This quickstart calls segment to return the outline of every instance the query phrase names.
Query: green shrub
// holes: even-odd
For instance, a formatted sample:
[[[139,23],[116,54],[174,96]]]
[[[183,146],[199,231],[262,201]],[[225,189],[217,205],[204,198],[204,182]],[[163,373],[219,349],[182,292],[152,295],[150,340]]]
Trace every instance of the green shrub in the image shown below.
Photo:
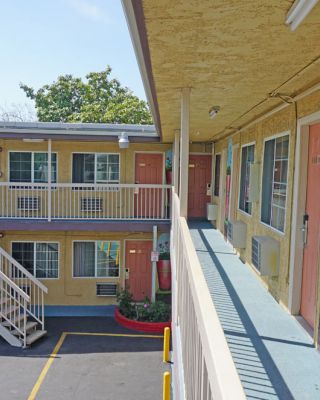
[[[134,303],[132,294],[126,289],[118,292],[117,297],[119,304],[119,310],[122,315],[130,319],[147,322],[168,322],[171,318],[171,307],[167,304],[162,301],[157,301],[153,303],[146,297],[143,303]]]

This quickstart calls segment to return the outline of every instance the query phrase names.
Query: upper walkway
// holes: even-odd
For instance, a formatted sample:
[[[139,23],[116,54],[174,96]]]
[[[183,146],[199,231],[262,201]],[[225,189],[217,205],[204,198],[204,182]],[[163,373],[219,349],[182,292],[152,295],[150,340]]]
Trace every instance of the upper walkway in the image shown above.
[[[294,317],[290,316],[275,300],[267,291],[251,269],[242,263],[230,245],[226,243],[220,232],[214,229],[209,222],[189,222],[190,232],[200,261],[207,284],[227,340],[236,367],[244,389],[248,399],[260,400],[271,399],[299,400],[304,399],[320,399],[320,353],[313,347],[311,338]]]

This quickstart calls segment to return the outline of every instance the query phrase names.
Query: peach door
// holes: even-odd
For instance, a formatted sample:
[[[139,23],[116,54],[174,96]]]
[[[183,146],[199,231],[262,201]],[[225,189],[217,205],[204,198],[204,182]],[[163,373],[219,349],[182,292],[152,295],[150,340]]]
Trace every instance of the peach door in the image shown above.
[[[190,155],[189,160],[189,170],[188,193],[188,217],[195,218],[202,218],[206,217],[206,207],[208,202],[210,202],[211,197],[207,195],[207,185],[211,183],[211,155]]]
[[[314,328],[314,322],[316,306],[317,270],[317,266],[319,255],[319,246],[320,232],[319,228],[320,224],[320,208],[319,204],[320,194],[320,124],[310,127],[309,142],[308,170],[306,208],[306,214],[308,217],[308,225],[307,242],[304,250],[301,303],[301,314],[306,321]]]
[[[143,301],[147,297],[151,299],[152,274],[151,253],[153,244],[152,241],[126,241],[126,256],[125,261],[127,273],[126,280],[126,287],[133,295],[134,301]]]
[[[137,153],[135,159],[135,184],[163,184],[163,155],[159,154]],[[160,218],[162,210],[162,198],[164,194],[161,189],[149,188],[140,188],[135,195],[135,214],[137,217],[154,218]]]

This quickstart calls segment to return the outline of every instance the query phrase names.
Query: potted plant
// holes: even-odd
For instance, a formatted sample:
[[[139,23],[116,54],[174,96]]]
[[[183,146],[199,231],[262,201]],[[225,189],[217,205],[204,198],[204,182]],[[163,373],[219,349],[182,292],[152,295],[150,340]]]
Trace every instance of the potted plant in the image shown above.
[[[160,290],[170,290],[171,288],[171,270],[170,253],[170,249],[169,242],[167,241],[159,244],[159,259],[157,263],[157,269],[159,286]]]
[[[168,158],[167,156],[165,164],[166,176],[166,183],[170,185],[172,184],[172,162],[169,156]]]
[[[126,289],[119,291],[117,294],[118,306],[115,311],[115,320],[122,326],[129,329],[145,332],[162,333],[165,327],[171,327],[171,306],[161,301],[157,301],[153,303],[147,298],[141,303],[137,303],[133,302],[131,293]]]

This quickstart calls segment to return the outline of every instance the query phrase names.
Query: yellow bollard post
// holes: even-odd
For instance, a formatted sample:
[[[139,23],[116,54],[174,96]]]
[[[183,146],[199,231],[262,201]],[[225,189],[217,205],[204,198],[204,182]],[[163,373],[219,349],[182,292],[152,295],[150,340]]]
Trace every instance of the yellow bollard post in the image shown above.
[[[164,330],[164,334],[163,351],[163,362],[169,362],[170,357],[169,353],[170,349],[170,328],[168,327],[167,326]]]
[[[163,400],[170,400],[170,381],[171,375],[170,377],[170,372],[165,372],[163,376]]]

